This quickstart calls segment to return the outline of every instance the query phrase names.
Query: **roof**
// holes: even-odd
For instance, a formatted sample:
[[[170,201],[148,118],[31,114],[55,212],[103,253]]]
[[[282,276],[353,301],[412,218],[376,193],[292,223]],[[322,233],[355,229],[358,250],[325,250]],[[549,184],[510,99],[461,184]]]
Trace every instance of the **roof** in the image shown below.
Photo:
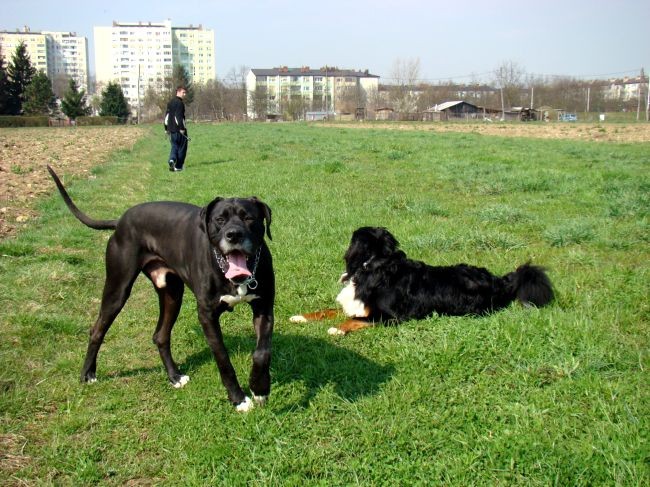
[[[450,101],[435,105],[426,110],[426,112],[440,112],[456,106],[461,104],[465,104],[477,108],[476,106],[470,103],[460,100],[456,101]]]
[[[348,70],[325,66],[319,69],[312,69],[307,66],[295,68],[289,68],[284,66],[268,69],[251,69],[251,70],[255,76],[317,76],[344,77],[371,78],[379,78],[379,76],[371,74],[367,70],[363,71]]]

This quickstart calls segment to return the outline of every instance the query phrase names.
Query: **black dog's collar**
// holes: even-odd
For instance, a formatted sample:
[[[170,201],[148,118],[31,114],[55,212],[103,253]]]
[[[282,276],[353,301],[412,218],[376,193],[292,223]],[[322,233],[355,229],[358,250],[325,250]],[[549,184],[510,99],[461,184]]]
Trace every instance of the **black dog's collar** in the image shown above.
[[[230,279],[229,280],[233,285],[237,286],[246,285],[248,289],[253,290],[258,287],[258,282],[255,277],[256,272],[260,257],[261,253],[261,246],[256,253],[254,264],[253,268],[249,277],[243,281],[239,283],[237,283]],[[227,259],[213,246],[213,252],[217,261],[219,267],[225,277],[229,265]]]

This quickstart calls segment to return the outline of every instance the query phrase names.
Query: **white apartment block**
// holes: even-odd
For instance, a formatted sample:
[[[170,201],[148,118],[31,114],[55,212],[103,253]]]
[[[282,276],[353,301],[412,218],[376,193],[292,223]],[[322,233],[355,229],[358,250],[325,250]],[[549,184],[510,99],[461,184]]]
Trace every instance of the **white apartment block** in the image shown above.
[[[87,39],[72,32],[43,32],[50,40],[48,47],[48,58],[49,76],[51,80],[64,77],[73,78],[76,82],[78,87],[88,93],[88,80],[89,72]]]
[[[25,44],[27,52],[30,58],[31,65],[38,70],[42,70],[49,75],[48,70],[48,39],[45,34],[38,32],[32,33],[27,26],[23,32],[18,31],[12,32],[6,31],[0,32],[0,47],[5,66],[10,63],[18,45],[22,42]]]
[[[184,66],[192,81],[199,84],[204,84],[206,81],[216,79],[214,51],[214,32],[210,29],[204,29],[200,24],[197,28],[191,25],[188,27],[172,27],[173,63]]]
[[[88,68],[87,39],[70,32],[31,32],[27,26],[24,31],[6,32],[0,32],[0,45],[5,65],[10,62],[18,45],[24,41],[32,66],[45,72],[52,82],[58,77],[71,77],[75,79],[81,89],[88,91]]]
[[[378,89],[379,76],[371,74],[366,71],[343,70],[327,66],[319,69],[311,69],[306,66],[298,68],[283,67],[270,69],[252,69],[248,72],[246,80],[246,87],[248,94],[248,113],[250,117],[256,116],[254,107],[255,99],[261,96],[267,97],[267,114],[281,115],[283,104],[296,99],[302,100],[307,110],[334,113],[341,110],[349,110],[365,106],[367,98],[372,92],[376,93]]]
[[[99,91],[110,82],[118,82],[131,108],[135,110],[140,106],[148,89],[161,90],[172,75],[174,65],[179,64],[184,66],[193,83],[203,83],[215,77],[214,58],[214,31],[201,27],[172,27],[170,19],[163,22],[114,22],[110,27],[94,26],[96,77]]]

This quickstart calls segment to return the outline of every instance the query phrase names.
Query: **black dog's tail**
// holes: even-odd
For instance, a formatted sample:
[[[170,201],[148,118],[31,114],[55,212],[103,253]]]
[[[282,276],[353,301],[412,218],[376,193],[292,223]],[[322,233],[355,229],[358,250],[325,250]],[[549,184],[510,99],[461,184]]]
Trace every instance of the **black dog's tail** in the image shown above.
[[[68,194],[59,178],[51,167],[47,165],[48,171],[52,177],[68,208],[76,218],[88,227],[99,230],[114,229],[116,228],[118,220],[95,220],[88,216],[80,210],[77,207],[73,202]]]
[[[554,294],[551,282],[543,268],[527,263],[517,268],[516,271],[510,273],[503,277],[514,299],[516,299],[525,306],[533,305],[539,307],[543,306],[551,302],[554,298]]]

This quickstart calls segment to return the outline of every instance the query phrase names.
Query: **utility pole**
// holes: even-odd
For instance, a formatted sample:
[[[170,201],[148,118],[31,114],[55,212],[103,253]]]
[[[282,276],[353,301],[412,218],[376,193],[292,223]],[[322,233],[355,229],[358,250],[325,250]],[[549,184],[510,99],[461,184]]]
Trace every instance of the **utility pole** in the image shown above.
[[[646,112],[646,122],[650,121],[650,76],[648,77],[648,81],[646,84],[647,95]]]
[[[532,110],[534,107],[534,86],[531,86],[531,96],[530,109]]]
[[[504,100],[503,93],[503,89],[501,86],[500,90],[501,98],[502,116],[502,121],[505,120],[505,113]]]
[[[641,96],[641,87],[645,79],[644,70],[642,66],[641,71],[639,78],[639,82],[637,84],[637,121],[641,120],[640,119]]]

